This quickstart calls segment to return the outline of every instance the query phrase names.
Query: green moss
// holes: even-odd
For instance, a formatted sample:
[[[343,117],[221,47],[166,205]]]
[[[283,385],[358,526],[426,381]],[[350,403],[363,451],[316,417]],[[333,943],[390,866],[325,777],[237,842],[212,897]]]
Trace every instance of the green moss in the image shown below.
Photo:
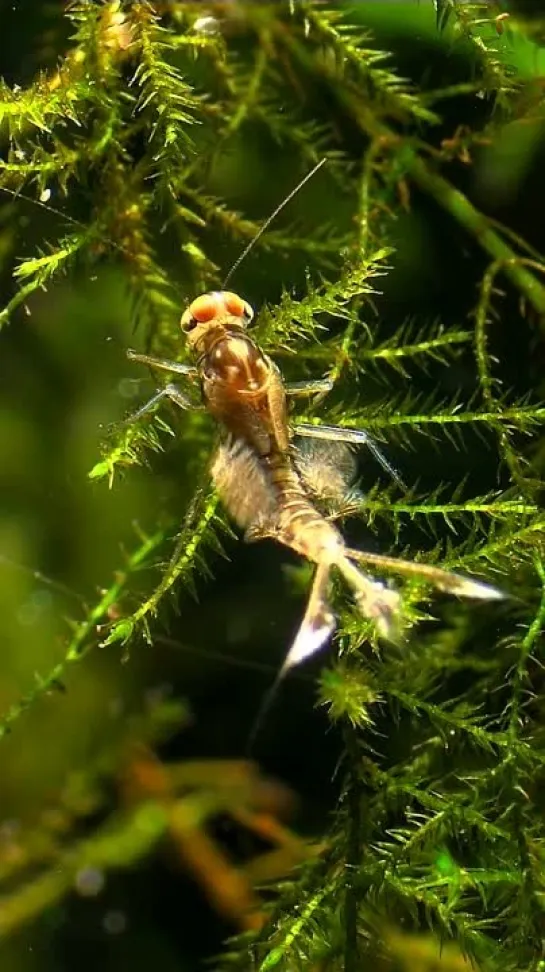
[[[507,347],[515,338],[522,361],[544,335],[545,265],[533,245],[486,213],[459,170],[486,161],[489,181],[524,178],[540,140],[526,135],[543,118],[528,72],[526,25],[522,17],[501,18],[500,5],[446,0],[434,4],[438,30],[432,34],[428,5],[424,35],[441,65],[409,83],[401,67],[410,4],[348,6],[309,1],[224,4],[213,30],[199,31],[194,3],[80,3],[68,6],[75,35],[57,70],[43,73],[25,87],[0,87],[0,118],[8,150],[0,165],[0,185],[13,194],[13,221],[29,196],[41,202],[48,224],[34,252],[16,262],[0,325],[21,327],[21,309],[59,278],[107,260],[118,266],[131,296],[130,320],[140,344],[163,356],[185,359],[178,326],[181,306],[198,291],[218,286],[227,265],[254,235],[262,219],[321,156],[328,165],[266,235],[240,269],[240,290],[266,297],[256,322],[256,339],[290,377],[331,376],[335,390],[303,420],[363,427],[389,448],[405,449],[412,488],[370,482],[354,509],[385,551],[489,578],[509,595],[501,607],[436,606],[420,581],[403,586],[404,644],[368,650],[374,633],[340,602],[341,661],[321,677],[319,700],[343,731],[345,789],[322,850],[270,899],[263,929],[233,945],[221,969],[358,969],[382,956],[398,957],[398,932],[430,930],[436,941],[452,940],[480,969],[510,972],[538,969],[542,952],[543,894],[543,748],[540,655],[545,614],[543,552],[545,518],[540,505],[544,411],[532,372],[512,392]],[[212,440],[209,424],[198,415],[181,419],[186,515],[168,566],[154,562],[175,527],[157,500],[156,524],[121,561],[114,580],[75,622],[61,658],[0,719],[2,735],[63,680],[68,667],[99,646],[153,644],[158,624],[167,622],[166,592],[198,586],[230,533],[205,478]],[[164,461],[173,429],[158,415],[111,429],[91,478],[113,482],[119,471]],[[133,817],[85,844],[86,860],[117,868],[148,853],[165,826],[152,808],[147,830]],[[428,257],[441,298],[415,321],[398,308],[401,266],[413,277]],[[434,234],[454,237],[474,265],[463,286],[435,254]],[[66,212],[69,231],[51,243],[47,189]],[[43,890],[43,909],[68,890],[51,881]],[[463,123],[450,110],[452,99],[462,97]],[[7,235],[0,248],[5,263],[13,246]],[[512,164],[501,147],[507,129]],[[391,39],[392,53],[381,51],[385,35]],[[145,568],[147,589],[136,582]]]

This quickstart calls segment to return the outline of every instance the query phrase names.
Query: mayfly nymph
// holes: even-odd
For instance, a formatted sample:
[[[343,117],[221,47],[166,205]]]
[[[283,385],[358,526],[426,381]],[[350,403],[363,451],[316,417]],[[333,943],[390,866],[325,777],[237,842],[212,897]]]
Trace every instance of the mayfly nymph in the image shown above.
[[[443,591],[468,598],[497,599],[504,597],[495,587],[437,567],[348,548],[339,529],[317,508],[316,498],[324,497],[339,502],[351,487],[349,444],[367,444],[390,471],[396,475],[363,430],[311,425],[289,425],[287,396],[328,392],[332,386],[329,380],[285,383],[279,369],[246,331],[254,316],[251,306],[234,292],[218,291],[198,296],[182,314],[181,325],[195,364],[187,365],[129,351],[130,359],[200,382],[203,404],[220,425],[222,440],[211,466],[211,475],[226,509],[250,541],[270,536],[317,565],[304,617],[283,667],[283,672],[319,650],[330,637],[336,624],[329,597],[332,570],[336,570],[350,587],[359,612],[373,621],[380,635],[389,639],[395,634],[400,608],[400,593],[362,572],[355,562],[363,562],[384,570],[421,578]],[[182,408],[195,407],[176,384],[169,383],[135,414],[142,415],[166,396]],[[295,437],[319,439],[311,450],[295,447]]]

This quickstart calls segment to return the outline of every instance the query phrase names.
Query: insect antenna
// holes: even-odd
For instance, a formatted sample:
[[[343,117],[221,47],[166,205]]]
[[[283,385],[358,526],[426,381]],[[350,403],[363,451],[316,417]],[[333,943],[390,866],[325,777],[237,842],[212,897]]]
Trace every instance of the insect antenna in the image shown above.
[[[306,184],[325,164],[327,160],[324,156],[290,192],[268,217],[258,231],[244,249],[228,272],[221,286],[225,288],[235,272],[277,216]],[[85,224],[59,209],[49,205],[44,201],[33,198],[20,191],[11,189],[5,186],[0,186],[0,190],[16,199],[20,199],[35,205],[52,214],[59,216],[78,228],[84,228]],[[124,253],[123,248],[112,241],[108,241],[114,248]]]
[[[290,192],[268,217],[255,235],[250,241],[236,260],[228,272],[222,283],[221,288],[225,289],[235,272],[239,267],[274,220],[293,198],[322,167],[326,163],[327,159],[323,157]]]
[[[16,200],[19,199],[38,207],[52,214],[60,217],[69,224],[81,230],[85,231],[87,227],[85,223],[73,217],[64,211],[48,204],[40,199],[35,199],[31,196],[17,190],[13,190],[5,186],[0,186],[0,191],[12,197]],[[108,245],[123,255],[127,255],[127,249],[118,243],[108,238]],[[105,242],[106,236],[103,237]]]
[[[40,199],[36,199],[20,191],[11,189],[5,186],[0,186],[0,191],[5,193],[15,199],[20,199],[33,205],[37,206],[46,211],[52,214],[59,216],[64,219],[69,223],[80,228],[84,228],[84,224],[80,221],[72,217],[67,213],[48,204]]]

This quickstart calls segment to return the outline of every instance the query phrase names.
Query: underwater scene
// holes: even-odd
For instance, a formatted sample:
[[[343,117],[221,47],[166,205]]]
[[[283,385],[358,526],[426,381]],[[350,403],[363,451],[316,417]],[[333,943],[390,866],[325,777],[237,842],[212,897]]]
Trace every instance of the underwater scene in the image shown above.
[[[545,10],[529,0],[201,0],[26,0],[0,11],[0,962],[2,972],[109,972],[115,970],[287,972],[545,972],[545,524],[543,478],[545,463]]]

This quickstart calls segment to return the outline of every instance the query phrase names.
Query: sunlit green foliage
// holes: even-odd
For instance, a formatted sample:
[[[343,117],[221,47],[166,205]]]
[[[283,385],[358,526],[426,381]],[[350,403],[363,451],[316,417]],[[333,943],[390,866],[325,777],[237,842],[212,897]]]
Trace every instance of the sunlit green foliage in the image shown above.
[[[329,160],[318,189],[338,202],[340,218],[300,227],[286,214],[256,244],[279,285],[256,322],[256,339],[292,376],[327,375],[334,379],[334,392],[301,419],[365,428],[382,443],[405,448],[409,459],[430,446],[447,455],[481,434],[488,473],[484,486],[474,487],[469,450],[467,476],[443,474],[439,459],[433,492],[422,489],[415,476],[407,491],[381,481],[353,499],[351,511],[374,531],[390,552],[488,579],[506,591],[507,601],[490,609],[435,604],[422,581],[403,584],[404,643],[371,651],[375,633],[339,596],[339,662],[320,677],[319,701],[343,735],[344,792],[322,851],[277,890],[262,929],[234,943],[218,966],[227,969],[360,969],[370,962],[401,963],[399,937],[430,930],[432,943],[452,942],[483,971],[537,972],[543,962],[543,745],[540,665],[545,618],[544,515],[541,504],[543,406],[533,388],[503,388],[494,332],[506,304],[525,347],[542,339],[545,316],[545,263],[532,246],[482,211],[457,185],[457,166],[471,166],[484,144],[491,153],[512,124],[542,129],[541,77],[531,78],[527,24],[504,4],[447,0],[390,5],[409,8],[450,50],[466,57],[464,77],[440,88],[412,85],[374,39],[372,4],[346,5],[313,1],[211,3],[207,26],[199,2],[79,2],[68,5],[74,38],[59,67],[22,88],[0,87],[0,119],[7,149],[0,166],[0,186],[48,204],[50,187],[67,211],[68,232],[17,262],[0,324],[18,327],[17,311],[62,273],[108,259],[123,268],[138,342],[164,357],[184,358],[177,324],[184,299],[220,284],[227,245],[242,249],[260,225],[225,198],[241,164],[259,154],[260,139],[290,165],[272,183],[294,182],[321,157]],[[137,650],[169,616],[167,591],[200,586],[229,531],[205,476],[214,433],[198,413],[176,421],[192,459],[184,469],[193,493],[169,565],[156,568],[156,555],[174,529],[157,510],[157,530],[141,536],[117,575],[78,622],[61,658],[0,720],[2,735],[42,696],[59,686],[68,667],[97,645]],[[380,293],[396,270],[395,226],[411,211],[417,194],[441,211],[449,233],[459,233],[482,272],[464,319],[449,319],[448,297],[435,320],[383,321]],[[112,430],[90,477],[110,485],[121,470],[128,476],[168,448],[173,428],[157,415]],[[133,818],[105,841],[88,842],[89,861],[124,865],[118,848],[133,835]],[[460,95],[479,108],[474,127],[451,126],[442,109]],[[134,574],[153,567],[156,585],[142,593]],[[164,822],[158,817],[148,844],[160,837]],[[528,165],[539,138],[524,142]]]

